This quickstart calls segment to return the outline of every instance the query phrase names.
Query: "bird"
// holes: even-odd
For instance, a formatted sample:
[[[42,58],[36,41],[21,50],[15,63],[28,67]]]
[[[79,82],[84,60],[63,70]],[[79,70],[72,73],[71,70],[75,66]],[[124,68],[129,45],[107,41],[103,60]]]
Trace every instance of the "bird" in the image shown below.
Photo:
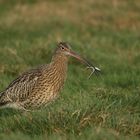
[[[70,56],[74,57],[80,61],[86,64],[88,67],[93,69],[93,72],[100,72],[100,69],[90,64],[86,59],[82,57],[71,49],[71,45],[66,42],[59,42],[56,46],[56,48],[53,55],[50,63],[39,66],[36,68],[27,71],[23,73],[18,77],[10,83],[8,87],[0,93],[0,108],[12,108],[24,111],[29,111],[39,109],[45,107],[50,103],[56,99],[59,95],[64,85],[67,76],[68,62]]]

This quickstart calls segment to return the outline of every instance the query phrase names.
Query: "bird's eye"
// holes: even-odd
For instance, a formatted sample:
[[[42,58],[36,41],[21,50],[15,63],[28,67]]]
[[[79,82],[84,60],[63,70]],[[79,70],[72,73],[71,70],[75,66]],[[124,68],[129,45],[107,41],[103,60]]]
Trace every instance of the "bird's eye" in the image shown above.
[[[64,47],[61,47],[62,50],[64,50]]]

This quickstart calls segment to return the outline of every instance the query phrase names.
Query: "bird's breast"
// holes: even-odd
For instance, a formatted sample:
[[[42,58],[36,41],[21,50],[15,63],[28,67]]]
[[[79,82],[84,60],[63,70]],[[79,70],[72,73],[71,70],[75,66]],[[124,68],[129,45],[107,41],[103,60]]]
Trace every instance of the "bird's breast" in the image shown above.
[[[44,73],[42,76],[42,77],[39,84],[42,87],[39,87],[43,89],[42,90],[48,93],[49,92],[58,94],[60,90],[61,90],[64,85],[67,75],[67,65],[61,64],[58,68],[57,64],[56,66],[53,66],[45,72]]]

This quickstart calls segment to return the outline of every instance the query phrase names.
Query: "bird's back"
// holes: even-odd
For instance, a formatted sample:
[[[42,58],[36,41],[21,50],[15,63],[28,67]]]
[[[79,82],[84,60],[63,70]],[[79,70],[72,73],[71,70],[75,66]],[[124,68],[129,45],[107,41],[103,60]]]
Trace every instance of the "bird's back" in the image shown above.
[[[13,103],[21,103],[26,100],[27,100],[30,95],[31,97],[32,92],[35,87],[36,86],[37,86],[39,79],[42,75],[43,70],[48,68],[47,67],[46,65],[39,67],[35,69],[30,70],[22,74],[12,82],[9,85],[0,95],[0,106],[5,106],[5,105],[7,106],[12,104]]]

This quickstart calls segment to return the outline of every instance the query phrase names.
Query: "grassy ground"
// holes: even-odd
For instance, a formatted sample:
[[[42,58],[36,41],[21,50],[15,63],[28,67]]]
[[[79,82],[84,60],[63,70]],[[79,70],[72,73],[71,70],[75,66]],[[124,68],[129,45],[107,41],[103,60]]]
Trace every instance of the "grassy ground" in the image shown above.
[[[57,42],[62,41],[66,41],[70,43],[74,49],[85,57],[94,62],[102,69],[102,75],[98,78],[94,76],[88,80],[87,78],[89,74],[81,64],[74,59],[70,59],[70,62],[67,81],[59,99],[44,110],[38,111],[25,116],[14,110],[0,110],[0,140],[10,140],[8,139],[21,140],[27,139],[42,140],[48,139],[53,140],[74,140],[78,139],[83,140],[110,140],[136,140],[140,139],[140,33],[140,4],[139,0],[78,0],[56,0],[29,0],[0,0],[0,90],[2,90],[17,76],[24,71],[35,66],[49,62],[54,49]]]

